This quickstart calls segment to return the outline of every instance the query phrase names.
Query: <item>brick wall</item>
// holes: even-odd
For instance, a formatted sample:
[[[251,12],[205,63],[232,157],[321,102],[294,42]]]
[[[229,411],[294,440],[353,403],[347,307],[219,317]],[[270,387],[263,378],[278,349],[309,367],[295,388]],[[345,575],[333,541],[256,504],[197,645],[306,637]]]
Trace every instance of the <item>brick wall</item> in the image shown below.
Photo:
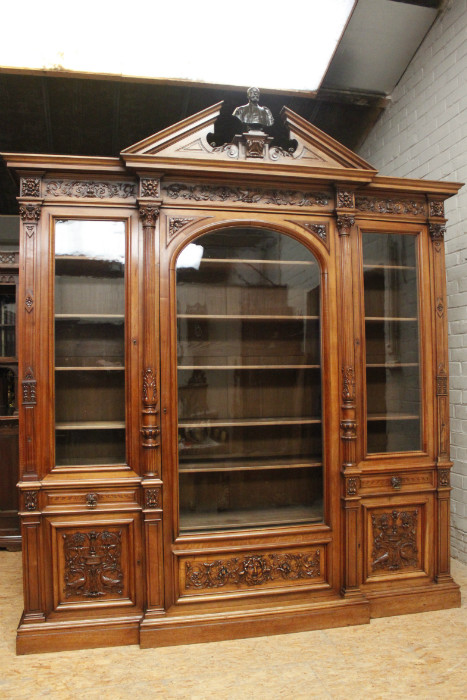
[[[467,0],[450,0],[433,26],[392,94],[392,101],[379,120],[360,150],[360,154],[384,175],[445,180],[467,183]],[[453,460],[451,521],[452,527],[452,555],[467,563],[467,184],[455,199],[446,201],[447,231],[446,244],[450,369],[451,435],[451,456]]]

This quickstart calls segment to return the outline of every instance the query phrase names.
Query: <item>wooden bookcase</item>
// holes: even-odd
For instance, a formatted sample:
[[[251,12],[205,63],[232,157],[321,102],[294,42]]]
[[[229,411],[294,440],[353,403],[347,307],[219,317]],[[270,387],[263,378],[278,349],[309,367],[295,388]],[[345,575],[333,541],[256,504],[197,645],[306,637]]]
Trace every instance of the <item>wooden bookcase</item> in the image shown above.
[[[109,158],[3,154],[20,179],[21,269],[18,306],[20,342],[20,505],[24,550],[25,607],[17,637],[18,653],[134,643],[150,646],[250,636],[369,622],[371,617],[459,606],[459,590],[449,573],[449,500],[450,488],[448,378],[444,253],[444,200],[458,192],[459,184],[382,177],[367,163],[285,107],[282,116],[296,150],[286,151],[261,132],[240,133],[226,146],[214,145],[211,138],[222,105],[215,105]]]

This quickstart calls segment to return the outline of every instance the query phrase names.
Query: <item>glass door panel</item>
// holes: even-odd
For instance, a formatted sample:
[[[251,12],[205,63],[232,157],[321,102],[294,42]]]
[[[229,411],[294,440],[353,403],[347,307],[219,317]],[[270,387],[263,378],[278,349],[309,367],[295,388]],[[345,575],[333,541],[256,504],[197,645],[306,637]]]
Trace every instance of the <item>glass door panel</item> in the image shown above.
[[[56,466],[83,465],[120,464],[125,462],[125,370],[124,364],[125,268],[125,223],[116,221],[62,220],[55,223],[55,396]]]
[[[363,234],[363,266],[366,346],[367,420],[367,449],[369,453],[419,450],[421,443],[421,414],[418,299],[416,243],[416,236],[379,233]]]
[[[308,249],[290,237],[266,229],[230,228],[199,238],[183,250],[177,259],[178,439],[181,532],[202,532],[212,530],[318,522],[322,520],[322,475],[319,266]]]

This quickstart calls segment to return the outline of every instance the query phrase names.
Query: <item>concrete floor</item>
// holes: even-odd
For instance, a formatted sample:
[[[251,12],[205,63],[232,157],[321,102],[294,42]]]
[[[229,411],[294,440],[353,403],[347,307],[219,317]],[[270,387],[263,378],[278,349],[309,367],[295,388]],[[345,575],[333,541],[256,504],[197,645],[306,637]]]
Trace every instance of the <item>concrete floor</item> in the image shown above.
[[[16,657],[15,652],[15,629],[22,610],[21,553],[0,552],[0,699],[29,698],[108,700],[151,698],[199,700],[213,698],[217,700],[334,699],[366,700],[420,698],[466,699],[467,695],[467,565],[452,560],[452,574],[463,590],[463,606],[457,609],[373,620],[370,625],[215,643],[146,650],[133,646]]]

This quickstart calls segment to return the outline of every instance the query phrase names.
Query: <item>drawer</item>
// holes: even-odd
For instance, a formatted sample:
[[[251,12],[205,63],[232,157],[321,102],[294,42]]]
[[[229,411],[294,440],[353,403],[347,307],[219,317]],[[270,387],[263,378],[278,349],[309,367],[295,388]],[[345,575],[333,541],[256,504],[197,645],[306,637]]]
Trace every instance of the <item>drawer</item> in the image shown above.
[[[365,474],[360,476],[360,482],[359,495],[374,495],[385,494],[429,491],[435,489],[435,470],[412,471],[408,472],[404,471],[395,471],[382,474]]]
[[[139,501],[139,491],[138,487],[125,488],[89,488],[85,489],[61,489],[46,491],[44,495],[44,512],[70,512],[107,511],[132,510],[140,508]]]

